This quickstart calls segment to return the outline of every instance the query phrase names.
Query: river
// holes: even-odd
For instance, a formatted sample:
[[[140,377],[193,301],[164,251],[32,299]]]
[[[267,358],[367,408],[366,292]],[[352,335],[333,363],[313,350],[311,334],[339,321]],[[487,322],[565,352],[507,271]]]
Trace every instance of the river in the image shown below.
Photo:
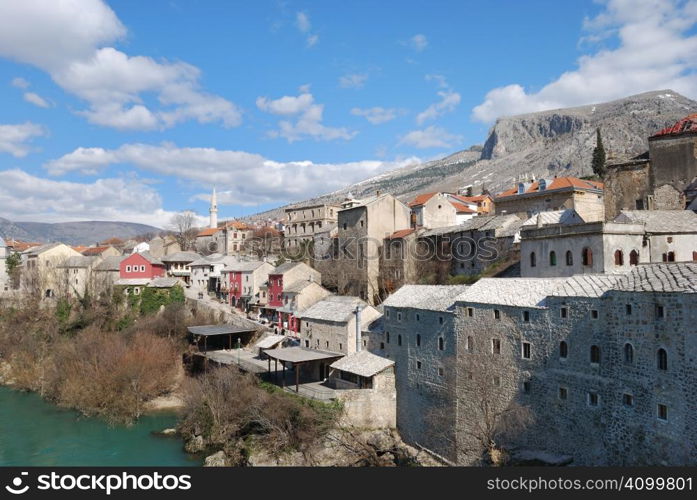
[[[14,391],[6,387],[0,387],[0,466],[199,466],[203,461],[185,453],[180,439],[155,436],[151,433],[176,425],[176,415],[163,413],[144,416],[132,426],[110,426],[101,419],[85,417],[75,411],[59,408],[45,401],[38,394]]]

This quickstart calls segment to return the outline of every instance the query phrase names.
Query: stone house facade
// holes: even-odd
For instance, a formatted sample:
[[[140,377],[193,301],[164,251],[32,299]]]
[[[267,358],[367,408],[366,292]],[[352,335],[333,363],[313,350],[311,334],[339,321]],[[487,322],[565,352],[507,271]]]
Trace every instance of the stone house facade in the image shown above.
[[[22,253],[22,263],[21,288],[25,291],[32,293],[37,293],[44,298],[52,298],[66,293],[63,272],[57,267],[70,257],[78,257],[82,255],[63,243],[51,243],[30,248]]]
[[[96,256],[75,256],[68,258],[61,263],[57,267],[63,271],[65,283],[64,287],[69,297],[74,297],[79,298],[84,297],[87,292],[95,292],[99,290],[99,285],[94,282],[95,277],[93,270],[103,259]]]
[[[316,234],[325,232],[330,230],[337,225],[338,213],[341,208],[339,205],[325,204],[316,204],[287,208],[285,211],[288,222],[284,229],[284,239],[286,248],[291,249],[298,248],[302,242],[311,242]]]
[[[284,285],[282,295],[282,305],[276,308],[277,326],[279,330],[288,330],[297,334],[301,327],[299,317],[305,310],[317,302],[332,294],[320,285],[316,280],[300,280],[296,280],[289,284]]]
[[[7,272],[6,267],[6,260],[10,255],[10,251],[3,238],[0,236],[0,293],[8,292],[10,289],[10,278]]]
[[[268,281],[269,273],[273,271],[274,267],[267,262],[257,261],[251,261],[249,262],[240,262],[224,268],[222,272],[227,277],[229,293],[229,298],[231,306],[243,310],[247,309],[252,302],[257,303],[260,296],[260,288],[262,284]]]
[[[468,202],[463,198],[449,193],[433,192],[435,193],[428,193],[417,196],[409,205],[411,212],[410,221],[411,227],[418,227],[433,228],[449,226],[460,224],[477,215],[477,208],[476,204]]]
[[[165,264],[167,276],[180,278],[184,282],[186,286],[190,286],[191,282],[191,277],[192,271],[190,266],[192,262],[194,262],[202,258],[202,256],[193,252],[177,252],[172,254],[163,256],[160,260]]]

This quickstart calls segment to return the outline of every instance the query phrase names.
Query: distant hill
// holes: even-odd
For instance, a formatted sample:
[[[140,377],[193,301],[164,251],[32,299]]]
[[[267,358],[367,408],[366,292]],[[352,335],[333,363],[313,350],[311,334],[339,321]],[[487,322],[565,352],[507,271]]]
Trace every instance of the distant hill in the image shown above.
[[[483,185],[493,193],[503,191],[521,177],[583,176],[592,174],[591,161],[596,129],[600,128],[608,158],[632,157],[648,150],[648,137],[665,126],[671,125],[686,115],[697,112],[697,102],[670,90],[661,90],[636,95],[605,103],[498,118],[483,146],[474,146],[441,159],[392,171],[358,183],[335,192],[305,202],[341,200],[349,192],[359,198],[378,191],[389,192],[406,201],[423,192],[446,190],[454,191],[465,185],[475,185],[475,195]],[[281,215],[284,207],[251,217],[251,219]]]
[[[72,245],[90,245],[114,237],[125,239],[148,233],[159,233],[160,229],[152,226],[127,222],[93,221],[57,223],[25,222],[14,222],[0,217],[0,236],[6,239],[13,238],[20,240],[36,242],[61,242]]]

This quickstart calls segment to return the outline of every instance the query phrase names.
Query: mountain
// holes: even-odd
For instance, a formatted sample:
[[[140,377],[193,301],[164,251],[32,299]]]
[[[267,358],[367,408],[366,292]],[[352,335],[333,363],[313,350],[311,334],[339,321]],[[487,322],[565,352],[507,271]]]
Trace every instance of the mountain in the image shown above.
[[[148,225],[124,222],[94,221],[55,223],[25,222],[13,222],[0,217],[0,237],[36,242],[54,242],[58,241],[72,245],[90,245],[114,237],[125,239],[148,233],[159,233],[161,229]]]
[[[299,203],[340,200],[350,192],[358,198],[379,191],[392,193],[404,201],[424,192],[444,190],[454,191],[465,185],[474,185],[475,195],[484,186],[493,193],[501,192],[522,177],[586,176],[592,174],[591,157],[596,141],[596,128],[600,129],[608,159],[636,156],[648,150],[648,137],[662,128],[697,110],[697,103],[671,90],[661,90],[636,95],[605,103],[498,118],[483,146],[474,146],[441,159],[392,171],[358,183],[336,192]],[[283,212],[281,208],[252,217],[259,218],[278,216]]]

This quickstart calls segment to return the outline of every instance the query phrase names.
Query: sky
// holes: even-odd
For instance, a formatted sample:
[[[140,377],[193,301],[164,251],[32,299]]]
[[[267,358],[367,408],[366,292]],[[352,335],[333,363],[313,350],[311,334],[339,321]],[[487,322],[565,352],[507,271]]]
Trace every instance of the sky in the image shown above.
[[[697,98],[697,0],[516,1],[356,0],[230,2],[226,0],[0,0],[0,217],[18,221],[122,220],[167,228],[173,214],[188,209],[206,217],[212,187],[218,190],[219,219],[236,218],[329,192],[387,171],[435,158],[482,143],[497,117],[606,101],[646,91],[669,88],[693,99]]]

